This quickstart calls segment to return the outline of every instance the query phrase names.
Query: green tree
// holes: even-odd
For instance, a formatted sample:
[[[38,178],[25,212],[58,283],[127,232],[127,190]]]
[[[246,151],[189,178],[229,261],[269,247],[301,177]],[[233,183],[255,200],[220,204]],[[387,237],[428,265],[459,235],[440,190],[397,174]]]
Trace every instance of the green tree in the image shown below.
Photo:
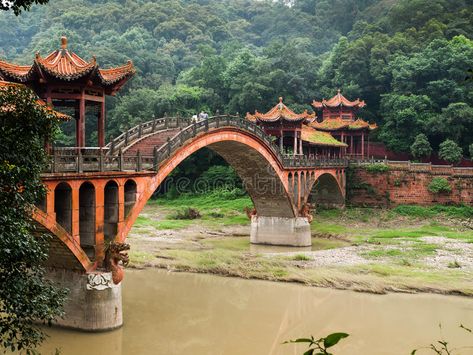
[[[439,157],[451,163],[458,163],[461,161],[463,152],[461,148],[453,140],[447,139],[442,143],[440,144],[439,151]]]
[[[470,159],[473,159],[473,143],[469,145],[469,147]]]
[[[55,116],[45,107],[38,105],[36,97],[30,90],[18,87],[0,89],[0,348],[13,351],[20,350],[29,354],[44,338],[44,334],[36,322],[48,323],[58,316],[62,315],[62,305],[65,299],[64,292],[45,279],[42,264],[47,257],[47,236],[38,234],[31,219],[32,205],[44,195],[45,190],[40,177],[46,161],[44,146],[45,140],[51,140],[56,127]]]
[[[411,146],[411,154],[416,158],[429,157],[432,151],[432,150],[431,146],[425,134],[421,133],[416,136],[414,142]]]
[[[0,1],[0,10],[8,11],[9,10],[13,10],[16,16],[20,14],[22,10],[29,10],[33,4],[44,4],[48,3],[49,0],[10,0],[6,1]]]

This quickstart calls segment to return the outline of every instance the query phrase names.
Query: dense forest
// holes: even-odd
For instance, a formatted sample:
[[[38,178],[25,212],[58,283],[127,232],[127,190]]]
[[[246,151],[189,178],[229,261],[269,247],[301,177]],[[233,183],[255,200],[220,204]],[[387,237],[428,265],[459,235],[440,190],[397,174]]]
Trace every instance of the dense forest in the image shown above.
[[[423,132],[435,151],[445,139],[452,139],[460,145],[465,155],[471,155],[468,148],[473,141],[473,84],[465,80],[468,68],[473,68],[473,0],[294,0],[290,1],[222,0],[167,0],[157,1],[135,0],[55,0],[44,6],[37,6],[17,17],[12,13],[0,13],[0,58],[30,64],[36,51],[46,54],[59,47],[59,36],[68,35],[70,48],[87,59],[95,55],[101,67],[116,66],[132,58],[138,73],[117,97],[108,100],[109,111],[107,120],[108,134],[113,137],[126,128],[166,113],[188,115],[203,110],[235,113],[269,109],[281,95],[293,109],[309,108],[311,100],[331,97],[339,87],[348,98],[363,98],[369,105],[360,113],[365,120],[376,121],[381,127],[374,138],[383,142],[392,150],[408,153],[417,136]]]

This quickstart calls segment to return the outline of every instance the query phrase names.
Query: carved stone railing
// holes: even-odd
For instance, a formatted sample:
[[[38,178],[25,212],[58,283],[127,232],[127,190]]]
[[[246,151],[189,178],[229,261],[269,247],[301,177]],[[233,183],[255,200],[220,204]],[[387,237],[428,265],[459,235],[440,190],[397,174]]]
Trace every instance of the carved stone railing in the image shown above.
[[[342,167],[348,165],[348,161],[344,159],[331,159],[302,156],[290,156],[281,154],[278,147],[273,143],[273,138],[265,133],[261,127],[249,121],[238,116],[226,115],[218,115],[189,124],[190,119],[182,118],[163,118],[147,122],[134,127],[113,140],[104,149],[94,148],[79,148],[55,149],[47,171],[52,173],[65,172],[89,172],[96,171],[100,172],[113,171],[141,171],[152,170],[157,171],[162,162],[171,157],[173,153],[191,139],[200,134],[224,127],[231,127],[248,133],[259,138],[286,168],[308,167]],[[123,149],[140,139],[148,135],[171,128],[180,128],[179,132],[159,147],[155,147],[152,156],[141,155],[139,151],[133,156],[122,154]]]
[[[385,160],[366,159],[368,160],[356,160],[350,161],[350,165],[359,166],[364,166],[375,163],[385,164],[394,170],[401,170],[421,173],[421,172],[434,174],[435,175],[468,176],[473,176],[473,167],[455,167],[452,165],[436,165],[429,163],[416,163],[408,161],[392,161],[384,159]]]
[[[139,124],[129,129],[114,139],[106,145],[109,154],[117,154],[119,150],[128,146],[132,143],[148,135],[168,129],[173,129],[186,127],[191,124],[191,118],[185,118],[177,116],[175,117],[166,117],[154,119],[150,121]]]

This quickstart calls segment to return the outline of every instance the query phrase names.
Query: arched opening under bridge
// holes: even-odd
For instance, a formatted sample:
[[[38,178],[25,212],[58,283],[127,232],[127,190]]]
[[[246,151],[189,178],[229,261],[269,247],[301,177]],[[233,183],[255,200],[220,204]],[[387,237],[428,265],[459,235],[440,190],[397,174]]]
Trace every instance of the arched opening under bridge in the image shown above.
[[[62,182],[57,185],[54,191],[54,211],[56,216],[56,220],[70,235],[72,232],[72,190],[68,183]]]
[[[313,185],[308,198],[308,203],[316,207],[331,208],[343,208],[345,205],[345,198],[341,188],[335,176],[329,173],[324,173],[317,178]]]
[[[116,234],[118,230],[119,210],[119,191],[118,184],[114,181],[110,181],[105,185],[104,192],[104,237],[106,242],[112,241]]]
[[[89,182],[84,182],[79,189],[79,225],[80,245],[91,261],[95,259],[96,231],[96,199],[95,188],[93,184]]]

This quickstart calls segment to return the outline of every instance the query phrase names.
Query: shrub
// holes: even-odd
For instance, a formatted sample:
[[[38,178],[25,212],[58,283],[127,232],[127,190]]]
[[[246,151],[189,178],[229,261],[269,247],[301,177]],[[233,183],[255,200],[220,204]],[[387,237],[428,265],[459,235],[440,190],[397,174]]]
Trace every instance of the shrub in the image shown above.
[[[427,157],[431,155],[432,149],[426,135],[421,133],[421,134],[417,135],[410,149],[411,150],[411,154],[416,158],[418,158]]]
[[[371,173],[384,173],[388,171],[389,171],[389,166],[381,163],[382,164],[369,164],[366,168],[367,171]]]
[[[245,191],[239,188],[228,189],[224,188],[221,188],[214,190],[207,195],[218,199],[227,200],[233,200],[246,195]]]
[[[437,177],[432,179],[432,180],[428,186],[428,190],[433,193],[435,194],[447,192],[451,192],[451,187],[447,179],[438,177]]]
[[[190,220],[196,219],[201,217],[201,216],[200,212],[196,209],[188,207],[177,211],[169,216],[170,219],[185,220],[185,219]]]
[[[462,148],[456,143],[452,140],[448,139],[439,145],[439,157],[451,163],[458,163],[461,161],[463,153]]]
[[[473,161],[473,143],[469,145],[469,149],[470,159],[472,159]]]

